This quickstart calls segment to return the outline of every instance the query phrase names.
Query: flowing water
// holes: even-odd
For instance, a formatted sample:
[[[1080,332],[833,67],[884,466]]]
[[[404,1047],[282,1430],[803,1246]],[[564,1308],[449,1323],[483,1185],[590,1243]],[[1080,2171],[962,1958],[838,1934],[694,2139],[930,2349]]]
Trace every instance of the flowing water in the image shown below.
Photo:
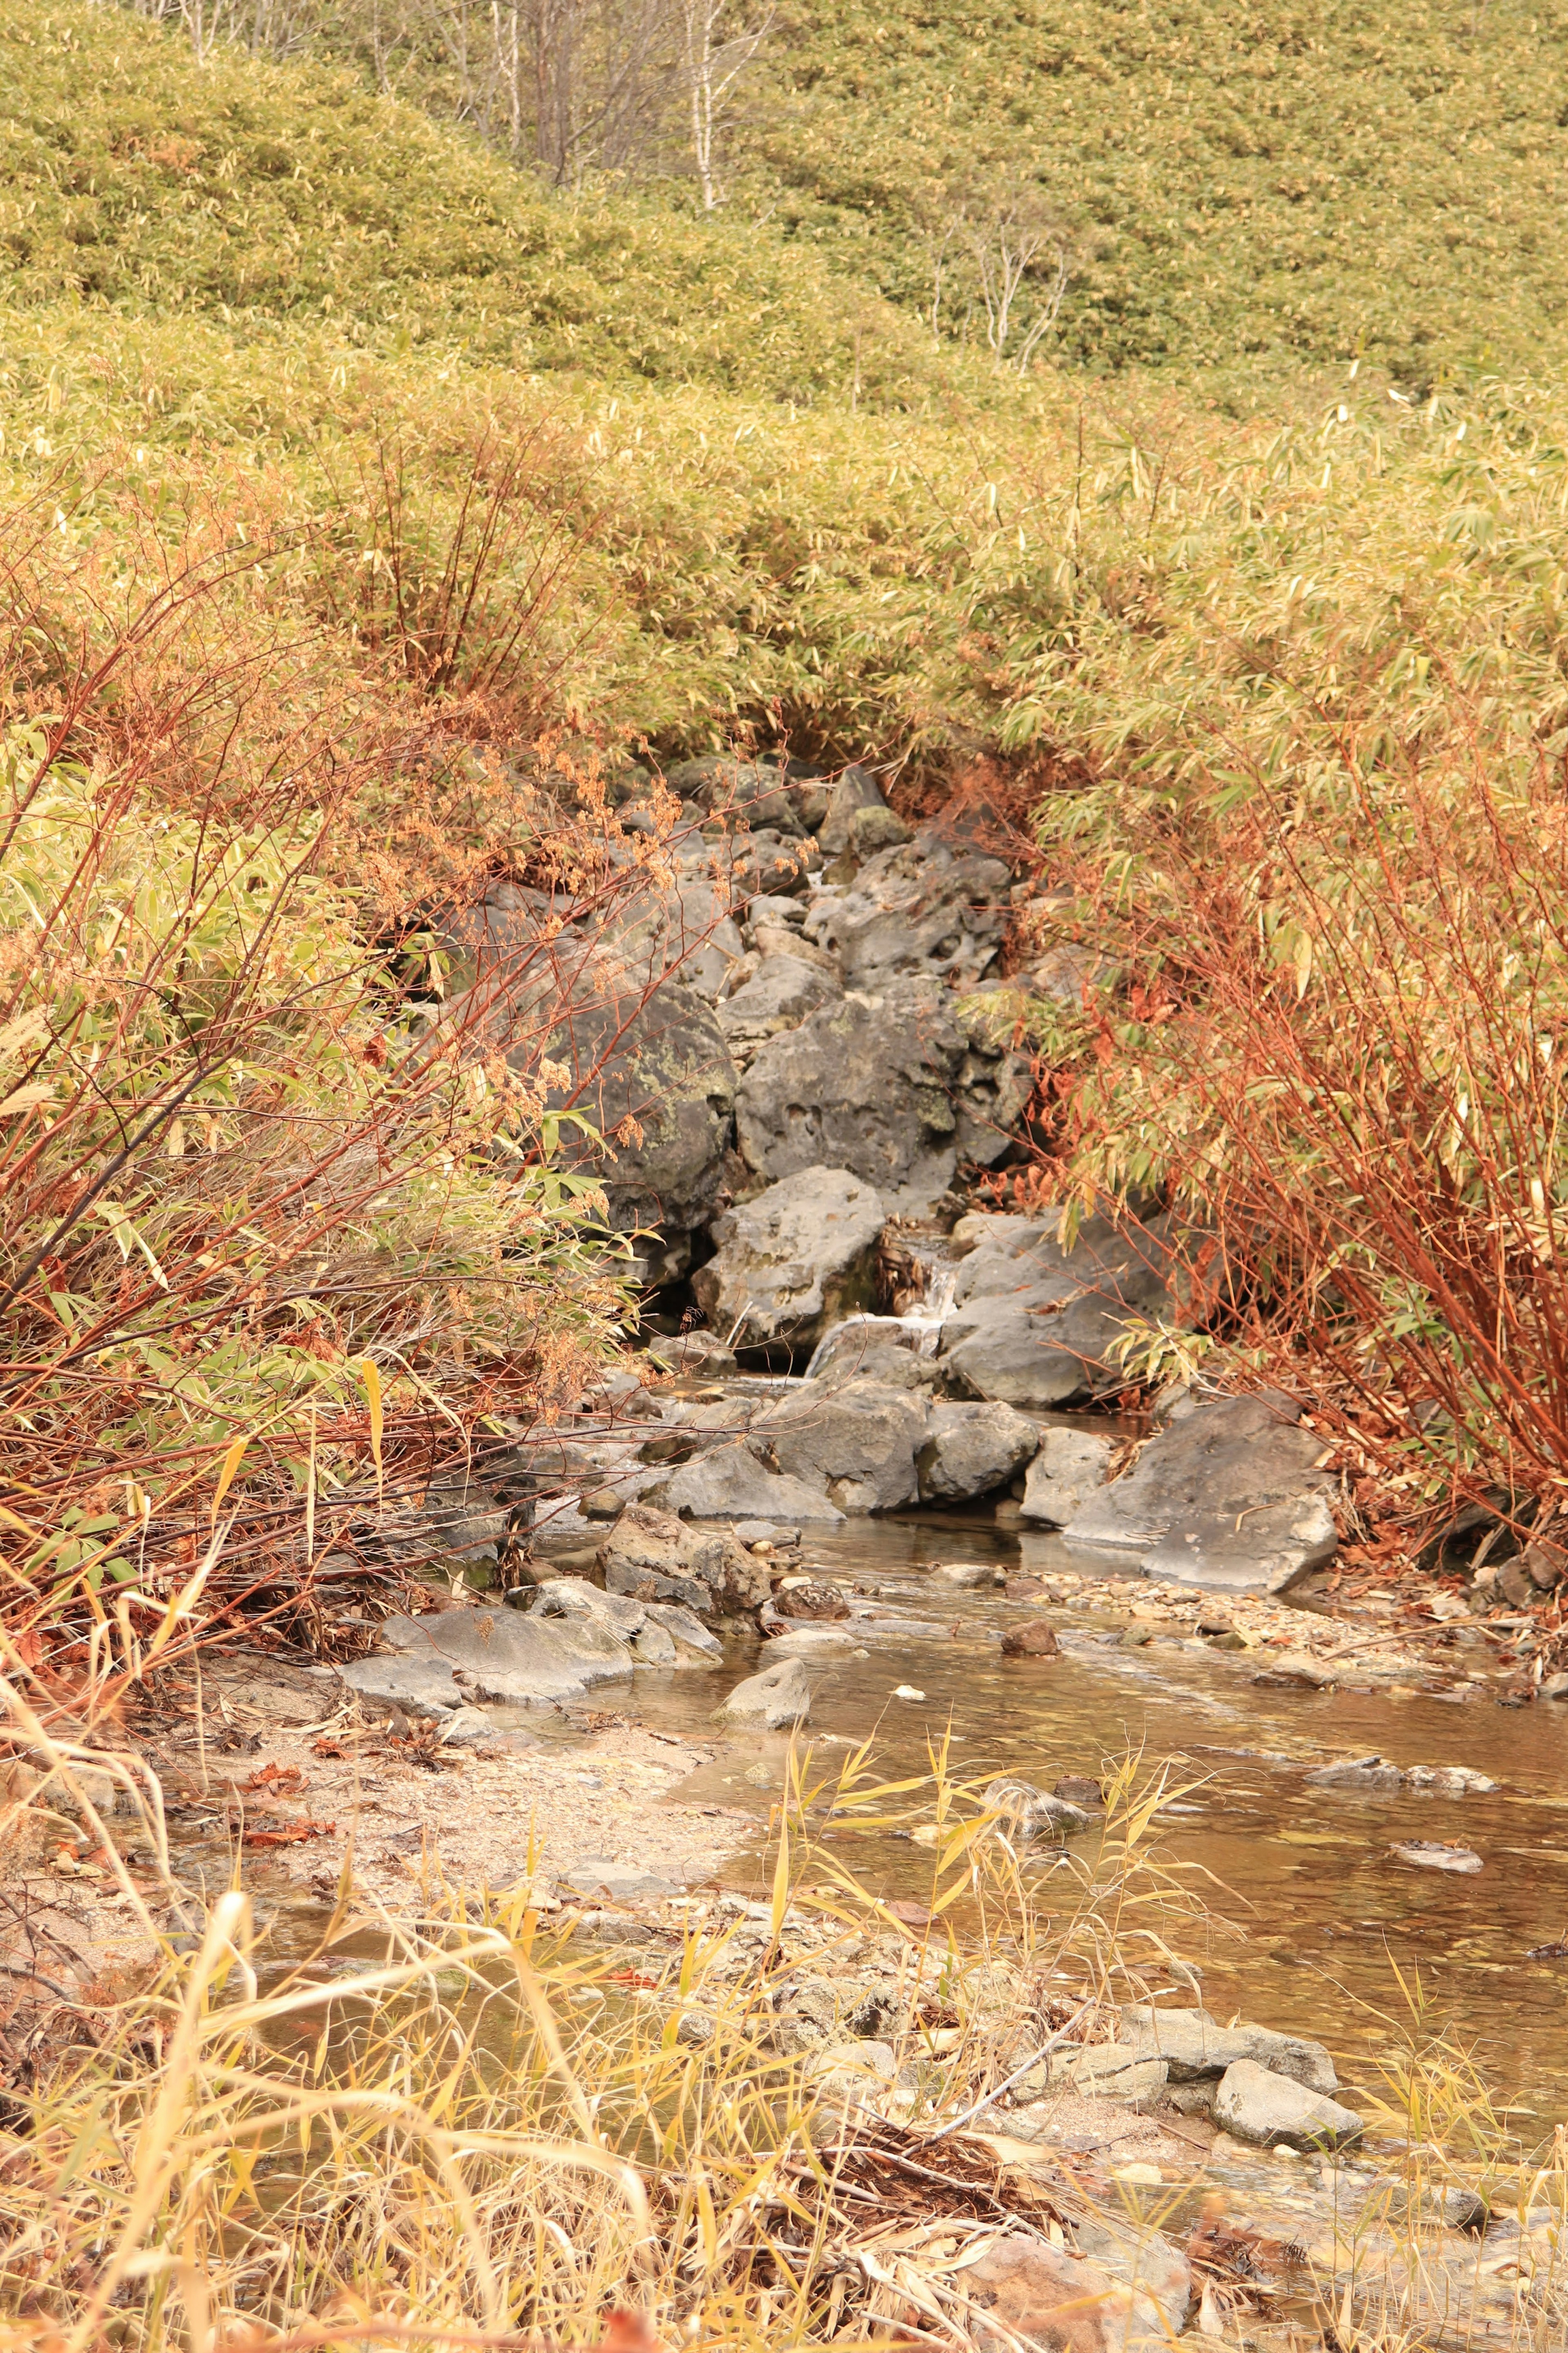
[[[874,1729],[877,1764],[886,1777],[924,1769],[928,1743],[951,1731],[954,1770],[964,1778],[1000,1770],[1045,1786],[1136,1749],[1150,1762],[1174,1759],[1173,1783],[1192,1784],[1163,1817],[1162,1856],[1184,1867],[1217,1922],[1197,1942],[1176,1927],[1179,1948],[1203,1969],[1207,2007],[1328,2040],[1351,2071],[1411,2021],[1406,1989],[1420,1987],[1428,2029],[1453,2029],[1469,2044],[1528,2138],[1568,2114],[1567,1962],[1526,1958],[1568,1927],[1568,1709],[1504,1710],[1480,1698],[1461,1705],[1426,1695],[1258,1688],[1253,1659],[1177,1639],[1122,1648],[1114,1614],[1050,1608],[1064,1650],[1058,1659],[1002,1658],[994,1633],[1020,1612],[995,1595],[961,1590],[931,1574],[936,1561],[969,1560],[1046,1572],[1080,1567],[1055,1538],[1007,1532],[978,1514],[856,1522],[807,1538],[806,1558],[876,1597],[883,1613],[937,1630],[868,1635],[863,1655],[837,1652],[810,1662],[819,1768]],[[1400,1767],[1466,1765],[1500,1783],[1492,1795],[1364,1794],[1310,1785],[1312,1768],[1375,1751]],[[761,1825],[783,1781],[785,1737],[768,1735],[727,1750],[681,1786],[679,1797],[756,1809]],[[631,1705],[649,1724],[708,1734],[710,1711],[754,1656],[749,1645],[711,1672],[637,1676]],[[916,1896],[930,1889],[930,1854],[889,1837],[856,1843],[855,1868],[881,1888]],[[1390,1858],[1392,1844],[1413,1839],[1458,1840],[1480,1853],[1485,1868],[1470,1878],[1415,1868]],[[761,1871],[761,1841],[728,1874],[738,1885]],[[746,1778],[761,1761],[774,1767],[772,1787]]]

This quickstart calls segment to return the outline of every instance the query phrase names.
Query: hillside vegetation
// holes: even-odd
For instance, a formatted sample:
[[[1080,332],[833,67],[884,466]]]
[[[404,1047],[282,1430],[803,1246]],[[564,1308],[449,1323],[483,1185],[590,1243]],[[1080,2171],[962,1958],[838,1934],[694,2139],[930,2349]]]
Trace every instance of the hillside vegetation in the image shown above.
[[[0,240],[10,301],[30,304],[68,297],[132,314],[204,315],[238,322],[333,321],[342,339],[387,351],[459,343],[466,357],[520,374],[568,372],[604,381],[693,382],[805,403],[833,397],[903,405],[928,400],[942,382],[919,328],[867,289],[852,295],[816,257],[752,231],[742,219],[692,222],[632,192],[565,202],[470,139],[319,60],[279,68],[224,45],[200,67],[176,29],[163,31],[113,7],[0,5]]]
[[[1529,368],[1562,347],[1568,263],[1561,220],[1568,172],[1568,11],[1518,0],[1433,0],[1407,7],[1370,0],[1263,12],[1248,0],[1174,0],[1133,7],[1108,0],[979,0],[949,10],[907,0],[805,0],[768,57],[769,93],[752,107],[745,147],[757,182],[784,189],[780,213],[798,237],[863,270],[901,304],[930,308],[932,250],[959,204],[983,212],[1007,181],[1036,189],[1071,238],[1075,265],[1056,347],[1062,357],[1108,369],[1141,363],[1226,371],[1244,360],[1373,361],[1419,388],[1456,370]]]

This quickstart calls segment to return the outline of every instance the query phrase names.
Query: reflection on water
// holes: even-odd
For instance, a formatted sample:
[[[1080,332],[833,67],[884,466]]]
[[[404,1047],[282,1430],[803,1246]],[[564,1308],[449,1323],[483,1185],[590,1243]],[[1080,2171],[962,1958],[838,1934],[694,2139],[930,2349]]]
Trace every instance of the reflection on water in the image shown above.
[[[929,1573],[939,1559],[1018,1563],[1018,1542],[980,1517],[860,1522],[808,1538],[807,1557],[942,1630],[934,1638],[875,1639],[865,1655],[814,1659],[811,1736],[877,1735],[877,1765],[888,1771],[922,1769],[927,1740],[952,1725],[955,1769],[965,1778],[997,1768],[1047,1786],[1062,1774],[1089,1772],[1129,1748],[1183,1761],[1178,1778],[1202,1783],[1165,1821],[1164,1856],[1213,1875],[1193,1881],[1216,1914],[1245,1930],[1245,1942],[1214,1933],[1201,1954],[1181,1946],[1203,1968],[1209,2008],[1326,2039],[1353,2071],[1358,2052],[1388,2042],[1385,2017],[1409,2022],[1394,1968],[1421,1982],[1430,2029],[1457,2029],[1504,2096],[1518,2103],[1524,2133],[1568,2114],[1568,2044],[1562,2029],[1568,1962],[1529,1962],[1524,1955],[1568,1928],[1568,1709],[1503,1710],[1482,1699],[1460,1706],[1430,1697],[1257,1688],[1249,1659],[1166,1638],[1132,1649],[1114,1641],[1117,1619],[1052,1606],[1047,1613],[1066,1640],[1060,1658],[1005,1660],[985,1635],[1020,1614],[998,1597],[960,1591]],[[1371,1796],[1308,1786],[1314,1766],[1376,1751],[1399,1765],[1466,1765],[1500,1781],[1496,1794]],[[710,1710],[750,1660],[739,1653],[722,1672],[638,1677],[627,1704],[652,1725],[707,1731]],[[766,1811],[770,1792],[743,1777],[763,1757],[782,1767],[783,1736],[732,1746],[679,1792]],[[929,1857],[910,1844],[868,1840],[855,1848],[858,1867],[879,1884],[912,1893],[929,1883]],[[1461,1840],[1483,1856],[1484,1871],[1466,1879],[1390,1861],[1392,1843],[1419,1838]],[[1030,1567],[1079,1566],[1049,1538],[1026,1537]],[[920,1689],[921,1704],[894,1698],[900,1684]]]

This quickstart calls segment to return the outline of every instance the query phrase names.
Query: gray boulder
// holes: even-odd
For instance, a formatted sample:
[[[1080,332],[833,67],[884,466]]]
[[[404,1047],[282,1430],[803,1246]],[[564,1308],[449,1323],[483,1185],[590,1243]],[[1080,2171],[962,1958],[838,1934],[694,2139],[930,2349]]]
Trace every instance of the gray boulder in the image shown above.
[[[842,986],[816,963],[788,953],[764,954],[754,976],[718,1005],[719,1022],[738,1069],[744,1069],[763,1044],[773,1036],[796,1028],[807,1015],[842,997]]]
[[[606,1624],[547,1622],[500,1606],[492,1611],[461,1607],[418,1618],[393,1617],[381,1629],[386,1652],[347,1663],[339,1670],[343,1681],[365,1701],[418,1715],[442,1715],[465,1704],[489,1699],[525,1704],[574,1699],[595,1685],[630,1673],[637,1662],[629,1644]]]
[[[883,849],[861,864],[850,890],[820,893],[806,918],[806,932],[837,955],[847,987],[879,989],[897,977],[937,977],[973,988],[993,965],[1005,937],[1009,915],[1010,871],[1000,860],[954,849],[924,829],[910,841]]]
[[[1318,2093],[1332,2094],[1339,2084],[1331,2056],[1322,2044],[1244,2022],[1225,2028],[1200,2010],[1181,2010],[1133,2004],[1121,2011],[1121,2039],[1145,2055],[1158,2055],[1166,2062],[1172,2083],[1184,2084],[1216,2078],[1243,2058]]]
[[[1175,1254],[1170,1220],[1161,1216],[1143,1225],[1086,1219],[1069,1247],[1059,1240],[1060,1215],[1042,1219],[1001,1215],[963,1219],[953,1237],[971,1248],[958,1272],[953,1310],[943,1324],[939,1356],[951,1388],[1035,1410],[1063,1405],[1120,1383],[1123,1376],[1107,1359],[1107,1350],[1133,1316],[1152,1320],[1171,1311]]]
[[[629,1597],[634,1603],[670,1602],[707,1616],[732,1616],[753,1609],[768,1598],[770,1582],[767,1567],[730,1534],[690,1527],[670,1510],[637,1503],[624,1509],[599,1554],[607,1594]]]
[[[470,1023],[530,1076],[546,1057],[568,1071],[567,1084],[551,1091],[550,1105],[583,1113],[605,1143],[576,1146],[578,1162],[602,1176],[616,1230],[637,1231],[644,1280],[674,1281],[690,1263],[689,1235],[729,1200],[735,1069],[711,1002],[687,976],[721,915],[722,900],[712,882],[687,874],[665,888],[645,883],[606,925],[561,923],[559,910],[541,893],[510,882],[493,882],[483,900],[447,920],[441,934],[467,987],[454,997],[448,1018]]]
[[[1033,1458],[1041,1438],[1037,1424],[1004,1403],[935,1403],[930,1409],[925,1439],[917,1454],[920,1499],[928,1504],[952,1504],[984,1495],[1009,1482]]]
[[[869,1303],[875,1285],[875,1251],[886,1218],[879,1197],[869,1184],[838,1168],[815,1167],[799,1170],[714,1222],[717,1253],[692,1279],[693,1293],[710,1324],[740,1348],[779,1345],[792,1349],[809,1348],[828,1326]]]
[[[840,1511],[855,1514],[889,1510],[917,1500],[921,1491],[915,1456],[925,1440],[929,1409],[925,1400],[908,1392],[868,1382],[855,1382],[835,1391],[813,1382],[803,1384],[801,1393],[764,1414],[753,1426],[751,1444],[764,1446],[783,1473],[825,1493]]]
[[[771,1183],[814,1166],[842,1167],[876,1187],[889,1210],[924,1210],[949,1187],[961,1158],[991,1167],[1005,1156],[1029,1092],[1026,1066],[1008,1050],[972,1046],[945,989],[928,980],[894,981],[878,996],[854,994],[807,1017],[799,1028],[772,1038],[757,1050],[736,1092],[737,1138],[746,1165]]]
[[[810,1713],[810,1682],[801,1660],[788,1657],[777,1660],[735,1686],[713,1713],[713,1721],[734,1725],[780,1729],[806,1722]]]
[[[869,773],[858,765],[851,765],[834,782],[828,793],[826,809],[817,831],[822,850],[830,855],[838,855],[849,847],[851,824],[856,813],[864,808],[885,810],[887,806],[879,786]]]
[[[1072,1520],[1105,1482],[1114,1451],[1111,1441],[1091,1431],[1058,1427],[1046,1430],[1041,1435],[1039,1450],[1028,1468],[1021,1509],[1026,1520],[1061,1527]]]
[[[736,1440],[686,1463],[647,1492],[647,1499],[670,1513],[694,1519],[763,1519],[787,1524],[839,1522],[846,1514],[827,1499],[826,1492],[798,1477],[781,1475],[767,1469],[746,1442]]]
[[[743,817],[749,825],[797,836],[805,830],[796,792],[791,790],[786,777],[772,763],[752,762],[732,754],[708,755],[679,764],[669,771],[666,781],[680,798],[708,814]]]
[[[1360,2139],[1363,2127],[1361,2116],[1325,2095],[1312,2091],[1247,2059],[1238,2060],[1226,2071],[1214,2097],[1214,2121],[1236,2138],[1256,2146],[1271,2147],[1284,2145],[1300,2149],[1334,2147]]]
[[[848,829],[848,853],[855,860],[864,860],[887,849],[907,843],[911,838],[910,828],[889,808],[864,807],[852,813]]]
[[[1132,1471],[1092,1496],[1062,1530],[1068,1544],[1131,1556],[1151,1576],[1202,1586],[1278,1592],[1333,1556],[1338,1537],[1329,1500],[1332,1483],[1318,1464],[1322,1444],[1318,1434],[1297,1427],[1300,1409],[1279,1392],[1261,1392],[1209,1402],[1185,1401],[1174,1409],[1165,1428],[1146,1442]]]

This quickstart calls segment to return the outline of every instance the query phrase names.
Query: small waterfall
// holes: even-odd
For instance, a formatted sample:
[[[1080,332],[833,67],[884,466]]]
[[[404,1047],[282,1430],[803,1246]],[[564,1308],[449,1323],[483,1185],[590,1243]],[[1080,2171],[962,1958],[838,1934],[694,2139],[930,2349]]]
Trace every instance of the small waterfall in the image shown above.
[[[956,1270],[948,1266],[927,1265],[925,1292],[921,1301],[902,1316],[856,1314],[831,1327],[817,1345],[806,1367],[805,1377],[810,1380],[828,1359],[850,1345],[850,1335],[858,1330],[868,1341],[875,1335],[884,1335],[895,1345],[908,1347],[918,1358],[928,1358],[936,1352],[943,1322],[952,1312],[956,1288]]]

